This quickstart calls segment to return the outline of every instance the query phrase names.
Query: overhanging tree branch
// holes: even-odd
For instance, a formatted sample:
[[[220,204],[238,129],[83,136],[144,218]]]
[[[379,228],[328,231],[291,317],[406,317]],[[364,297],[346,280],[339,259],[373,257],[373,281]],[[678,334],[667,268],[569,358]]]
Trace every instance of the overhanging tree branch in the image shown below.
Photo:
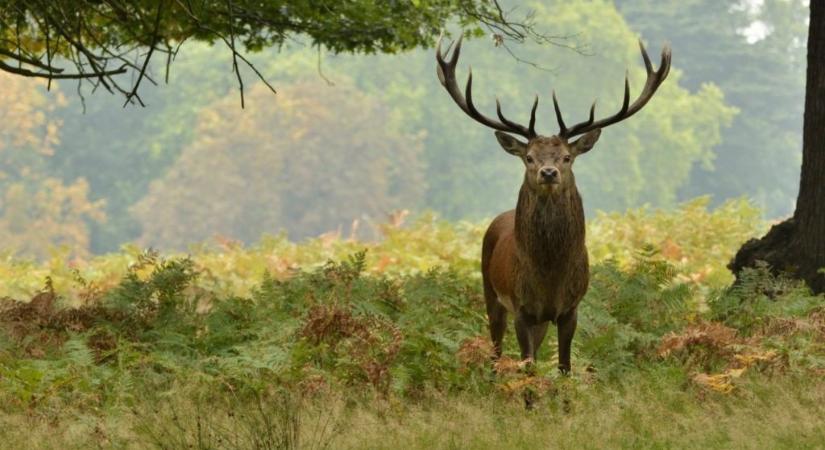
[[[180,44],[190,39],[212,43],[221,41],[231,52],[232,69],[238,81],[242,107],[245,102],[241,63],[245,64],[274,93],[274,89],[241,50],[252,52],[283,45],[298,36],[308,37],[312,46],[334,53],[393,53],[432,45],[435,38],[448,23],[456,23],[469,29],[469,34],[479,35],[485,30],[493,34],[496,40],[522,42],[528,39],[539,43],[573,47],[564,42],[568,37],[548,35],[535,31],[529,11],[522,19],[512,20],[513,11],[507,11],[495,0],[455,0],[431,2],[376,2],[372,0],[353,0],[345,2],[309,2],[305,0],[287,0],[280,2],[261,2],[257,0],[146,0],[131,2],[119,0],[0,0],[0,70],[20,76],[54,79],[76,79],[91,84],[93,93],[99,86],[125,96],[125,105],[132,103],[143,105],[139,91],[144,80],[156,83],[150,75],[151,61],[157,52],[166,53],[166,80]],[[131,75],[129,86],[125,87],[124,75]]]

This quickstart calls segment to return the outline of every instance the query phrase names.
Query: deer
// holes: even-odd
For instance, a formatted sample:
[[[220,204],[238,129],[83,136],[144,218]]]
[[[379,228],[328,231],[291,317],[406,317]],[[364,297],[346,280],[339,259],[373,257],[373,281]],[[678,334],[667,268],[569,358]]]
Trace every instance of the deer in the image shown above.
[[[537,352],[545,337],[550,322],[557,327],[558,351],[558,369],[562,375],[569,375],[571,370],[571,347],[577,324],[577,309],[588,288],[589,280],[589,263],[585,240],[585,220],[581,196],[578,191],[572,167],[578,157],[590,151],[599,139],[602,129],[627,119],[638,112],[649,102],[669,73],[671,62],[671,51],[668,45],[663,46],[659,68],[655,71],[641,39],[639,45],[647,74],[646,81],[638,98],[631,105],[629,79],[625,76],[623,103],[620,110],[613,115],[599,120],[594,120],[596,101],[591,106],[588,119],[569,127],[565,124],[555,91],[551,94],[559,131],[551,136],[539,135],[535,129],[538,94],[533,102],[528,126],[511,121],[503,115],[500,101],[496,98],[497,120],[480,113],[472,101],[472,72],[470,68],[463,94],[457,83],[455,70],[458,62],[463,37],[459,38],[451,55],[450,44],[442,54],[442,35],[436,47],[437,75],[440,83],[462,111],[477,122],[492,129],[499,144],[506,152],[521,159],[525,170],[515,209],[504,212],[493,219],[483,237],[481,256],[482,282],[490,335],[496,360],[501,358],[503,337],[507,327],[507,315],[512,313],[522,361],[527,365],[534,364]]]

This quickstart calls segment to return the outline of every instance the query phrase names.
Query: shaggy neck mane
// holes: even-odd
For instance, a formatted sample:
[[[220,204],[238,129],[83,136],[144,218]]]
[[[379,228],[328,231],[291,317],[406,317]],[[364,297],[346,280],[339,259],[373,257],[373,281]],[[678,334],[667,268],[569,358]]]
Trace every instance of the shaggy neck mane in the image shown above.
[[[523,185],[520,191],[515,214],[515,238],[520,255],[528,259],[531,266],[548,268],[557,267],[580,255],[584,250],[584,217],[581,199],[574,183],[567,188],[546,196],[540,196],[530,190],[527,186]]]

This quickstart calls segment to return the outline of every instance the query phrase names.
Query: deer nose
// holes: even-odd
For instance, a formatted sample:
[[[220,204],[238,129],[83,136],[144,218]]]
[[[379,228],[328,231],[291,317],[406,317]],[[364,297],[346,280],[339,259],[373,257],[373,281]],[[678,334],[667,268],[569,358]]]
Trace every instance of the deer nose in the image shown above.
[[[549,182],[553,182],[557,180],[559,175],[558,169],[551,167],[545,167],[540,170],[540,175],[543,181]]]

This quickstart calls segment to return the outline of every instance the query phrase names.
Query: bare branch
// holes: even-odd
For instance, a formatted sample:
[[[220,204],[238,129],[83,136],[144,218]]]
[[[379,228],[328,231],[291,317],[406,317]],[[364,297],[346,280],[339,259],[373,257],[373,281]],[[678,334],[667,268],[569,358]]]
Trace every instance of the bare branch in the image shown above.
[[[203,24],[194,14],[191,8],[191,4],[185,4],[182,3],[183,0],[174,0],[182,6],[187,13],[195,22],[198,26],[212,33],[224,42],[233,52],[233,62],[235,58],[239,59],[245,63],[267,87],[273,94],[278,94],[275,89],[252,63],[242,54],[236,50],[231,42],[219,32]]]
[[[323,71],[322,64],[322,54],[321,47],[320,44],[317,48],[317,72],[320,77],[326,82],[328,86],[333,86],[336,84],[326,76]]]
[[[162,13],[163,2],[161,0],[158,4],[155,20],[152,42],[146,57],[145,58],[137,80],[134,84],[131,92],[126,96],[126,100],[123,107],[130,103],[132,98],[137,99],[141,106],[145,106],[137,92],[144,76],[158,41],[160,24]]]
[[[27,57],[18,52],[18,53],[10,52],[4,49],[0,48],[0,55],[13,59],[21,63],[31,65],[41,69],[59,73],[63,72],[63,69],[53,67],[48,64],[42,63],[39,59]]]
[[[232,0],[227,0],[227,4],[229,13],[230,33],[230,40],[228,45],[232,52],[233,70],[235,73],[238,81],[240,94],[241,106],[243,110],[245,108],[244,89],[243,80],[239,70],[237,52],[235,45],[234,23],[232,3]]]
[[[83,79],[98,78],[102,76],[110,76],[123,74],[127,71],[125,67],[121,67],[115,70],[103,71],[92,73],[71,73],[73,74],[36,72],[23,68],[19,68],[12,66],[0,61],[0,70],[26,77],[53,79]]]

